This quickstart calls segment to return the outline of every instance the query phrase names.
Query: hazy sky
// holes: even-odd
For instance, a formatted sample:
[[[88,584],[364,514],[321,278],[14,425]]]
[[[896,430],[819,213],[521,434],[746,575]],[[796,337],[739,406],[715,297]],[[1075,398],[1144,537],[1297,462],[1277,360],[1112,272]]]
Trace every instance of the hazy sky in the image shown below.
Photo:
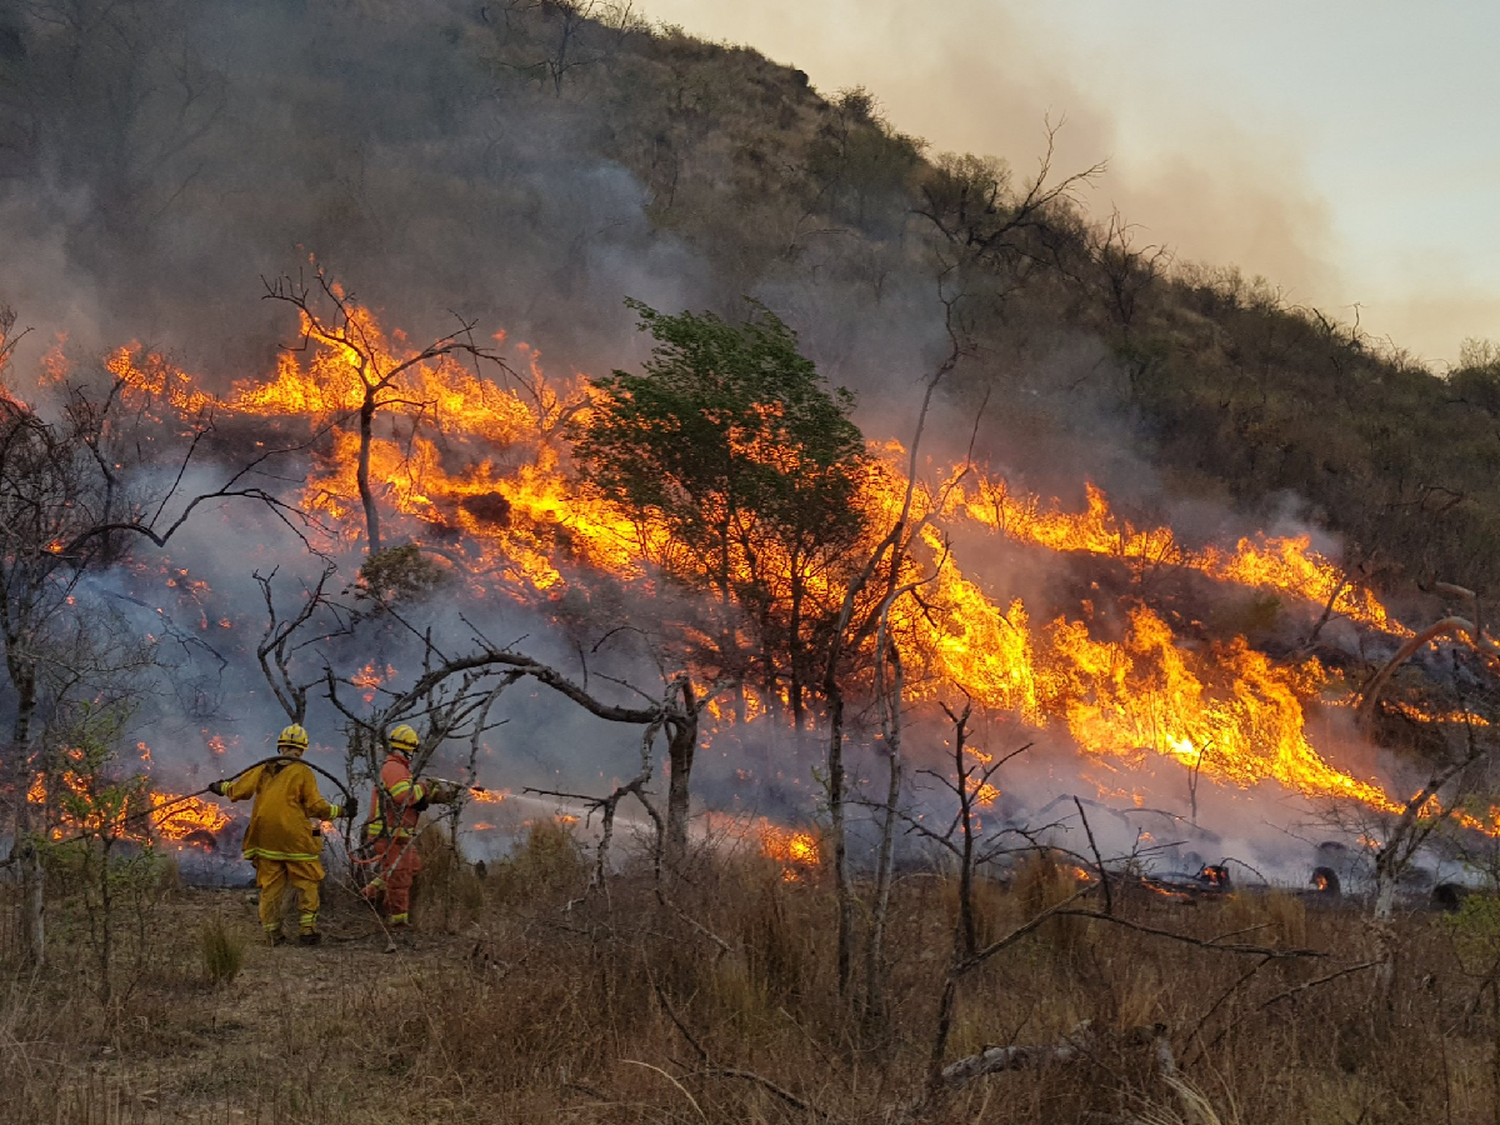
[[[1066,119],[1055,167],[1074,170],[1107,158],[1110,171],[1085,200],[1096,214],[1117,206],[1145,243],[1165,243],[1181,257],[1265,275],[1294,303],[1314,304],[1349,321],[1358,310],[1364,328],[1436,363],[1453,359],[1464,336],[1500,338],[1500,88],[1500,5],[1473,0],[1440,3],[1262,0],[846,0],[647,0],[649,16],[699,35],[753,46],[777,61],[801,67],[823,93],[862,84],[876,95],[896,128],[927,138],[937,148],[1003,156],[1023,173],[1033,170],[1044,139],[1043,118]]]

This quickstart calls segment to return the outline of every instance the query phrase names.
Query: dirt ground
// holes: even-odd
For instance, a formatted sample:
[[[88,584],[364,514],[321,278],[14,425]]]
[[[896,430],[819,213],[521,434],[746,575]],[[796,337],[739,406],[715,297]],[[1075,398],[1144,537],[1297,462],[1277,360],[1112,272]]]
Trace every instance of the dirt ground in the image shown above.
[[[402,1057],[400,1033],[369,1027],[371,1014],[393,1001],[443,996],[455,988],[472,988],[476,936],[425,929],[397,942],[395,948],[375,913],[338,888],[326,895],[320,922],[324,942],[313,948],[291,942],[271,949],[262,939],[255,888],[183,888],[161,910],[141,971],[123,973],[110,1004],[102,1011],[82,980],[21,978],[14,984],[12,1018],[5,1020],[16,1048],[45,1044],[28,1077],[52,1089],[49,1121],[89,1123],[190,1120],[204,1122],[355,1121],[434,1121],[451,1119],[454,1102],[428,1080],[418,1095],[401,1080],[411,1063]],[[207,984],[199,935],[216,920],[244,946],[244,963],[232,982]],[[59,1013],[26,1029],[14,1015],[22,1008]],[[295,917],[289,913],[285,932],[296,934]],[[433,1028],[422,1027],[419,1040],[426,1044]]]

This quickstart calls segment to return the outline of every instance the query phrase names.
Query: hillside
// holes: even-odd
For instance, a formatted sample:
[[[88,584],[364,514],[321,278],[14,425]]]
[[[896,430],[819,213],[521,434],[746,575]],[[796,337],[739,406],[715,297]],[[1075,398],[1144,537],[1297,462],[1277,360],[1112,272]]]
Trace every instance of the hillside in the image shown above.
[[[858,90],[827,96],[750,49],[704,43],[600,5],[285,0],[248,7],[228,2],[49,0],[9,16],[0,65],[0,190],[10,261],[3,295],[43,342],[60,329],[80,353],[139,337],[226,379],[261,367],[286,325],[257,299],[260,282],[313,256],[414,336],[443,325],[451,308],[535,345],[556,364],[599,373],[626,360],[632,324],[621,298],[738,314],[740,297],[753,295],[787,319],[827,374],[861,392],[866,432],[905,434],[921,380],[950,350],[944,301],[963,356],[944,387],[954,418],[979,416],[978,451],[1042,488],[1077,496],[1087,475],[1148,513],[1185,499],[1222,502],[1244,526],[1291,513],[1339,533],[1351,563],[1391,590],[1436,578],[1484,589],[1493,581],[1500,369],[1481,348],[1467,367],[1442,378],[1315,310],[1284,307],[1271,281],[1241,279],[1230,264],[1173,263],[1169,249],[1144,245],[1126,217],[1087,215],[1074,200],[1086,168],[1033,170],[1047,135],[1037,122],[1037,151],[992,159],[931,153]]]
[[[1059,166],[1050,124],[1036,121],[1034,152],[934,153],[863,90],[817,91],[804,73],[591,0],[30,0],[0,8],[0,1124],[162,1125],[166,1122],[1098,1122],[1191,1125],[1500,1120],[1500,646],[1484,628],[1500,530],[1500,351],[1474,342],[1460,370],[1437,373],[1226,264],[1186,263],[1085,201],[1106,168]],[[266,877],[324,862],[322,913],[258,916],[249,849]],[[394,871],[368,883],[401,824],[423,860],[409,920]],[[245,798],[278,790],[290,840],[258,847]]]

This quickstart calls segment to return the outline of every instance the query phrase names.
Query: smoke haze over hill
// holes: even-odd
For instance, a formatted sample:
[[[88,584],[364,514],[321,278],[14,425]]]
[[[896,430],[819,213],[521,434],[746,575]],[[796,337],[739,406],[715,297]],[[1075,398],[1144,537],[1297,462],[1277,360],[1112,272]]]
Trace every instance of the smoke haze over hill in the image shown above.
[[[1492,71],[1481,54],[1495,34],[1494,14],[1481,4],[1450,4],[1441,12],[1384,10],[1377,19],[1355,4],[1264,4],[1245,12],[1186,4],[1120,5],[1105,2],[1047,6],[960,2],[929,10],[893,2],[716,6],[693,0],[656,0],[649,13],[704,35],[753,44],[775,58],[805,68],[822,89],[865,84],[901,125],[945,148],[1003,154],[1024,168],[1039,150],[1038,123],[1044,115],[1069,121],[1062,148],[1073,165],[1109,158],[1111,172],[1089,199],[1097,211],[1115,205],[1152,240],[1197,261],[1233,263],[1282,287],[1292,301],[1346,311],[1359,302],[1366,328],[1434,361],[1454,361],[1464,337],[1496,335],[1500,277],[1479,251],[1496,237],[1484,192],[1499,159],[1481,116],[1497,102]]]

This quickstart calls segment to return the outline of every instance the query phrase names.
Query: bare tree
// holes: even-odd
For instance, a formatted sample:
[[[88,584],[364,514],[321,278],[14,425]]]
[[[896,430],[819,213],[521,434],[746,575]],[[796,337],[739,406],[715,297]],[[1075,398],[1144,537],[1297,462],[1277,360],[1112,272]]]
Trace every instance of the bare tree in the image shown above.
[[[907,484],[901,511],[885,536],[877,543],[847,587],[827,651],[822,687],[828,708],[829,728],[826,762],[826,779],[837,905],[837,978],[840,997],[848,996],[853,974],[855,895],[849,872],[846,818],[846,783],[844,762],[845,704],[843,681],[851,654],[857,654],[873,637],[879,639],[874,655],[877,665],[888,658],[885,633],[892,607],[937,573],[915,576],[905,565],[928,517],[912,521],[913,502],[916,494],[918,454],[933,398],[940,383],[957,365],[965,350],[956,319],[957,298],[948,296],[939,277],[939,294],[945,306],[945,321],[950,340],[949,353],[927,379],[909,452]],[[888,892],[891,849],[888,837],[894,831],[895,815],[894,801],[886,805],[883,819],[879,900]],[[897,653],[893,697],[886,695],[881,705],[886,723],[899,722],[901,674]],[[901,764],[898,735],[896,752],[889,760],[890,792],[899,795]],[[867,593],[878,574],[882,578],[872,605]],[[883,911],[875,920],[877,947],[884,924]]]
[[[347,635],[350,630],[349,618],[327,595],[328,584],[337,573],[336,564],[327,563],[313,586],[305,588],[305,597],[295,613],[288,617],[279,616],[272,585],[278,571],[273,569],[269,574],[254,573],[253,578],[261,588],[267,611],[267,626],[255,652],[262,672],[275,697],[291,722],[300,724],[305,722],[308,692],[325,679],[321,673],[307,679],[299,678],[292,665],[300,652],[321,645],[335,635]],[[326,613],[333,619],[312,636],[304,635],[306,626],[317,616]]]
[[[1400,946],[1393,924],[1399,881],[1423,846],[1447,823],[1463,803],[1464,794],[1476,791],[1475,777],[1495,754],[1494,740],[1467,720],[1468,710],[1460,697],[1460,707],[1466,717],[1461,745],[1451,746],[1447,760],[1435,764],[1422,788],[1407,802],[1386,829],[1375,863],[1376,890],[1372,907],[1371,928],[1375,971],[1373,1012],[1377,1032],[1386,1028],[1391,1008]],[[1358,704],[1359,717],[1368,722],[1396,671],[1421,649],[1439,638],[1450,637],[1471,649],[1492,678],[1500,675],[1500,648],[1484,628],[1483,602],[1474,591],[1448,584],[1437,584],[1438,591],[1470,602],[1471,616],[1448,615],[1413,635],[1371,676],[1362,689]],[[1461,679],[1456,652],[1453,658],[1453,683],[1456,689]]]
[[[639,725],[646,728],[645,746],[648,752],[655,732],[665,729],[671,772],[663,834],[664,856],[670,866],[679,862],[686,850],[691,775],[701,712],[714,692],[697,692],[686,673],[669,677],[658,700],[629,685],[623,685],[645,703],[632,707],[605,701],[552,666],[507,647],[496,646],[476,633],[470,650],[461,655],[448,655],[435,644],[429,631],[422,634],[423,670],[410,687],[401,691],[380,687],[381,704],[368,713],[355,712],[340,692],[351,683],[326,664],[323,677],[331,702],[355,727],[369,736],[364,744],[372,748],[390,725],[403,721],[417,724],[425,729],[419,749],[413,756],[413,770],[420,770],[444,740],[479,737],[499,689],[523,677],[537,680],[604,721]],[[612,816],[615,803],[630,792],[646,803],[645,785],[650,779],[650,770],[645,768],[639,776],[600,806]]]
[[[265,299],[283,302],[297,309],[301,318],[302,341],[292,350],[303,350],[315,344],[347,356],[361,388],[361,401],[356,410],[359,426],[357,484],[365,519],[368,553],[373,556],[381,550],[380,512],[370,481],[370,462],[375,416],[380,409],[403,405],[423,412],[430,404],[411,397],[412,391],[403,384],[403,377],[430,363],[459,353],[492,362],[509,371],[499,355],[475,342],[473,321],[461,321],[455,330],[436,339],[417,352],[400,357],[387,353],[364,317],[360,315],[349,294],[320,267],[316,270],[314,286],[287,276],[265,281]]]
[[[266,451],[246,466],[228,471],[222,486],[183,500],[180,488],[201,442],[213,430],[211,417],[197,418],[170,484],[154,495],[141,491],[134,478],[137,472],[160,467],[139,439],[142,427],[153,424],[145,404],[131,415],[124,380],[119,376],[100,394],[75,385],[67,389],[60,419],[51,422],[0,388],[0,642],[3,646],[6,685],[14,695],[14,713],[3,765],[13,792],[26,794],[48,718],[80,682],[72,640],[89,611],[78,590],[86,575],[120,560],[123,540],[146,541],[163,548],[199,507],[212,499],[252,499],[294,527],[300,513],[254,481],[257,473],[279,451]],[[45,902],[41,861],[31,842],[42,827],[30,800],[17,801],[13,859],[22,861],[29,883],[30,955],[39,963],[45,959]]]
[[[21,0],[14,6],[24,11],[32,32],[28,71],[31,77],[29,113],[61,167],[60,174],[94,186],[95,205],[86,210],[85,225],[101,224],[109,233],[139,236],[171,209],[203,170],[199,153],[221,121],[229,100],[228,79],[195,51],[187,0]]]
[[[1116,208],[1102,228],[1092,228],[1087,237],[1087,250],[1097,280],[1096,285],[1107,308],[1128,341],[1142,299],[1160,282],[1171,262],[1170,250],[1158,244],[1138,245],[1134,226],[1126,222]]]
[[[554,95],[560,97],[565,77],[575,70],[605,62],[617,55],[628,36],[649,30],[649,24],[637,11],[633,0],[507,0],[495,6],[497,19],[491,16],[489,5],[480,10],[485,23],[503,25],[505,39],[512,38],[515,30],[511,22],[511,16],[522,13],[539,15],[540,35],[522,47],[523,53],[519,61],[510,64],[520,71],[537,75],[552,83]]]
[[[922,200],[914,212],[929,221],[946,241],[970,260],[998,264],[1019,271],[1040,261],[1053,264],[1058,236],[1071,224],[1065,221],[1064,208],[1074,200],[1080,190],[1104,173],[1108,165],[1102,161],[1057,180],[1052,179],[1057,137],[1064,123],[1045,122],[1045,147],[1034,176],[1020,191],[1012,190],[1010,170],[1000,161],[972,156],[942,156],[935,161],[931,172],[920,185]]]

